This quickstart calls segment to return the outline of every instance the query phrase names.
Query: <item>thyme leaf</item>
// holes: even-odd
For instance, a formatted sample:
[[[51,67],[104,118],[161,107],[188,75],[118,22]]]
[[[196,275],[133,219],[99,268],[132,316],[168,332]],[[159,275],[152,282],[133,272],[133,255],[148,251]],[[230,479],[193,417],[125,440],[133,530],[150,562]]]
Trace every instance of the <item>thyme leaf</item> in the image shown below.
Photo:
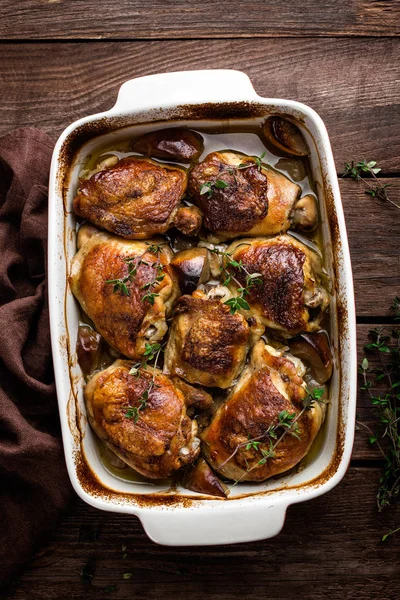
[[[239,483],[246,473],[250,472],[258,466],[265,464],[267,460],[276,456],[276,449],[286,435],[293,435],[296,439],[301,440],[301,432],[298,422],[302,415],[308,410],[312,409],[315,402],[325,403],[323,396],[325,391],[324,388],[315,388],[312,390],[307,390],[307,394],[303,401],[303,408],[297,413],[292,413],[287,410],[282,410],[278,416],[278,420],[276,424],[271,424],[265,432],[256,438],[250,438],[249,434],[246,441],[238,444],[230,456],[222,463],[217,467],[220,469],[233,458],[241,448],[254,451],[261,454],[261,458],[251,467],[247,466],[245,473],[231,487]],[[262,447],[263,444],[268,444],[267,448]]]
[[[262,165],[262,160],[265,156],[267,152],[263,152],[260,156],[253,155],[249,158],[253,158],[259,172],[261,171]],[[254,163],[244,162],[246,163],[240,163],[237,167],[237,169],[241,170],[249,168],[254,166]]]
[[[149,263],[143,259],[143,254],[137,261],[135,257],[124,258],[124,260],[128,265],[128,274],[123,278],[106,280],[106,284],[113,284],[113,292],[115,293],[119,292],[125,296],[130,296],[130,291],[126,283],[133,281],[137,274],[137,270],[140,265],[152,266],[156,269],[156,274],[153,280],[143,285],[140,289],[146,292],[141,298],[141,302],[148,301],[153,306],[155,302],[155,298],[160,295],[154,291],[154,288],[160,284],[165,277],[165,273],[163,273],[163,265],[159,262]],[[156,244],[146,242],[148,249],[147,251],[158,255],[161,251],[163,245],[167,245],[166,243]]]
[[[368,426],[361,423],[370,433],[369,443],[376,445],[384,459],[384,463],[376,498],[378,510],[381,511],[399,502],[400,498],[400,328],[390,329],[386,327],[379,327],[369,331],[370,342],[363,347],[367,353],[373,353],[377,359],[379,364],[378,368],[371,368],[368,358],[364,357],[360,366],[360,372],[363,382],[361,389],[367,392],[376,415],[378,421],[377,432],[372,431]],[[391,307],[395,315],[395,320],[400,320],[400,298],[396,296]],[[382,541],[386,541],[390,536],[400,531],[400,527],[388,532],[382,537]]]
[[[215,182],[209,181],[201,185],[200,190],[200,195],[208,194],[207,195],[208,198],[211,198],[213,194],[215,189],[225,189],[228,187],[228,183],[221,179],[217,179]]]
[[[135,425],[139,420],[141,415],[140,414],[148,405],[150,395],[157,386],[155,382],[157,364],[160,355],[164,348],[165,344],[161,345],[159,342],[151,343],[145,342],[145,349],[143,353],[143,359],[140,363],[134,364],[128,373],[139,379],[141,375],[141,369],[148,367],[148,362],[154,360],[154,364],[150,365],[153,369],[153,376],[148,388],[144,390],[140,397],[137,400],[138,404],[134,406],[130,405],[131,404],[121,406],[126,410],[125,415],[126,419],[132,419]]]
[[[241,309],[246,310],[250,310],[250,306],[245,297],[250,294],[250,289],[256,285],[262,285],[262,274],[258,273],[250,273],[243,264],[242,260],[237,261],[231,257],[231,253],[219,250],[215,248],[209,250],[212,252],[219,255],[223,258],[222,271],[224,278],[223,285],[228,286],[233,280],[237,285],[237,291],[240,295],[230,298],[223,303],[230,307],[230,313],[234,314]],[[232,272],[228,270],[228,266],[245,275],[245,283],[243,286],[241,283]]]
[[[383,201],[387,201],[395,207],[400,209],[400,206],[398,205],[389,198],[387,190],[393,184],[384,184],[378,179],[377,174],[381,172],[381,168],[377,167],[377,162],[373,160],[371,161],[362,160],[358,162],[353,161],[345,163],[345,169],[341,177],[349,177],[358,182],[362,182],[366,188],[365,193]],[[365,175],[371,176],[373,183],[371,184],[365,177]]]

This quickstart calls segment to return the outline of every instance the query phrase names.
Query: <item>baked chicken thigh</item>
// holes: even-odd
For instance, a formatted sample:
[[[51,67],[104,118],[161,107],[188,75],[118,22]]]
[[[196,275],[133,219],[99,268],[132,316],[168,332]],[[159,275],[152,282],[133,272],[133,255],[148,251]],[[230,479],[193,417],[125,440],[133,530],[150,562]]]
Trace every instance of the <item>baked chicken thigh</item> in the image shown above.
[[[81,247],[72,262],[70,281],[72,291],[84,311],[93,322],[97,330],[111,346],[125,356],[132,358],[140,358],[145,350],[146,343],[154,342],[163,338],[167,330],[166,318],[171,311],[173,302],[179,293],[177,279],[169,265],[173,253],[162,240],[142,241],[128,241],[104,232],[94,233],[95,228],[83,226],[78,234],[78,243]]]
[[[322,286],[320,276],[322,267],[318,255],[296,239],[288,235],[267,238],[244,239],[233,242],[228,248],[227,253],[231,258],[242,265],[241,269],[227,265],[228,271],[233,273],[237,282],[245,286],[247,274],[259,273],[255,283],[250,289],[246,299],[250,306],[252,315],[258,317],[265,326],[279,331],[282,336],[289,337],[301,332],[317,330],[329,303],[329,295]],[[233,291],[237,285],[232,278],[230,286]]]
[[[120,160],[113,166],[99,170],[86,180],[81,180],[77,195],[74,200],[74,209],[75,213],[102,228],[128,239],[144,239],[167,231],[173,224],[185,234],[191,235],[197,232],[201,225],[201,216],[198,209],[178,206],[187,187],[187,172],[181,168],[161,164],[149,159],[134,157],[128,157]]]
[[[291,227],[311,229],[316,225],[317,213],[315,199],[311,195],[299,200],[301,188],[282,174],[263,164],[260,160],[237,152],[224,151],[211,153],[190,172],[188,189],[190,196],[204,214],[204,225],[211,232],[210,241],[222,241],[245,235],[254,236],[272,235],[284,232]]]
[[[229,479],[245,481],[261,481],[288,470],[297,464],[307,453],[324,419],[325,406],[317,401],[307,409],[302,405],[307,393],[303,377],[305,369],[300,360],[270,346],[260,340],[253,349],[250,361],[226,401],[216,412],[211,423],[201,435],[205,455],[211,466],[218,472]]]
[[[123,360],[118,360],[108,368],[95,374],[84,388],[84,396],[90,424],[101,440],[124,462],[143,475],[150,478],[165,478],[184,465],[192,463],[197,457],[200,451],[200,442],[197,436],[197,423],[188,416],[187,409],[203,395],[205,403],[212,400],[206,392],[196,390],[186,384],[183,392],[178,379],[163,375],[160,370],[141,368],[136,374],[129,374],[134,363]]]
[[[254,342],[262,334],[263,329],[254,318],[251,326],[240,313],[231,314],[228,306],[222,302],[220,298],[210,298],[204,292],[197,290],[191,295],[185,295],[178,300],[168,342],[165,353],[165,372],[182,378],[189,382],[212,387],[228,388],[239,374],[244,365],[248,350]],[[222,288],[223,295],[227,292],[226,288]]]

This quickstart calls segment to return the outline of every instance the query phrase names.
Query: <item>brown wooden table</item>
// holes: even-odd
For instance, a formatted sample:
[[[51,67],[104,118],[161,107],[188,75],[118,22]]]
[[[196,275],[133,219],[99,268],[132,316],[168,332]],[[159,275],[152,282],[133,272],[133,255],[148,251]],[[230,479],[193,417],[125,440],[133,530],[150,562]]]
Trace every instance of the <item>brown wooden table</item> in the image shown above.
[[[315,0],[167,1],[107,0],[2,0],[0,7],[1,56],[0,61],[1,133],[26,125],[41,127],[55,139],[67,124],[82,116],[106,109],[114,103],[119,86],[127,79],[151,73],[200,68],[235,68],[247,72],[260,96],[290,98],[307,103],[321,115],[330,133],[338,174],[346,160],[367,158],[379,161],[386,182],[394,184],[389,195],[400,203],[400,123],[398,78],[399,60],[400,3],[395,0],[333,0],[326,2]],[[366,431],[361,427],[357,430],[352,463],[344,480],[330,494],[290,508],[283,532],[273,540],[234,546],[170,549],[149,542],[136,518],[100,512],[75,499],[50,541],[32,560],[9,591],[8,600],[52,600],[98,598],[195,600],[205,597],[227,600],[250,599],[400,599],[400,534],[383,544],[381,534],[400,523],[400,509],[378,514],[375,501],[381,463],[375,450],[368,445]],[[363,189],[352,181],[340,180],[351,249],[357,304],[358,339],[360,355],[370,327],[391,322],[389,307],[395,294],[400,294],[400,211],[364,194]],[[374,427],[374,415],[366,395],[360,392],[358,400],[358,421]],[[84,566],[94,574],[91,586],[83,581],[80,574]],[[130,579],[123,579],[123,573],[133,573]]]

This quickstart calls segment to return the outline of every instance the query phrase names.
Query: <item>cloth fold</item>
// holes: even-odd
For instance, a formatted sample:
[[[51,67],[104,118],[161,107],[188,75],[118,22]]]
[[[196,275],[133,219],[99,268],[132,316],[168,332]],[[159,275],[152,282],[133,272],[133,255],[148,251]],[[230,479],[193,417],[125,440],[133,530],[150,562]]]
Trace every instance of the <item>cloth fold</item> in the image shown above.
[[[47,244],[47,183],[53,144],[45,134],[35,128],[17,130],[0,138],[0,467],[0,586],[6,584],[14,570],[26,562],[35,548],[54,527],[61,511],[67,505],[71,492],[62,449],[51,356],[46,278]]]

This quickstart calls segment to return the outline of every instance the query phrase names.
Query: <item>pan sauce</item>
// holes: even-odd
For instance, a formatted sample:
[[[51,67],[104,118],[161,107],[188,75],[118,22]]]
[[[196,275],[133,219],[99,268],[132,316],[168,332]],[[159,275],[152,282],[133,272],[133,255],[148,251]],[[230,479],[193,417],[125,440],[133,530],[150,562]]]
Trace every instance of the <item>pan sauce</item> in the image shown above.
[[[260,156],[264,154],[263,162],[269,165],[301,187],[301,196],[311,193],[316,196],[316,187],[311,177],[308,159],[304,157],[289,157],[273,152],[261,134],[260,129],[256,127],[238,130],[234,126],[220,130],[208,130],[198,129],[204,140],[204,151],[198,161],[193,162],[190,166],[202,161],[209,153],[228,149],[252,156]],[[120,460],[115,458],[112,453],[98,440],[99,452],[103,464],[107,471],[117,478],[146,486],[154,485],[153,481],[142,476],[128,466],[124,466]],[[112,156],[119,159],[131,156],[143,156],[129,150],[130,142],[104,146],[90,156],[80,174],[84,178],[88,177],[103,161]],[[293,236],[322,256],[323,252],[320,228],[307,234],[294,232]],[[198,244],[199,239],[190,239],[179,234],[175,230],[171,230],[165,236],[175,252]],[[323,440],[325,423],[321,428],[309,452],[294,469],[302,469],[319,450]],[[115,352],[106,348],[102,358],[102,369],[115,360]],[[327,313],[321,325],[321,329],[329,330],[329,316]],[[81,313],[81,323],[93,326],[93,324],[85,314]],[[166,490],[172,486],[172,478],[164,482],[156,481],[157,485],[165,485]],[[309,373],[306,378],[308,385],[313,385]],[[227,394],[219,390],[215,390],[220,397]],[[160,159],[160,163],[169,163],[164,159]],[[269,336],[269,342],[274,346],[274,342]],[[292,471],[288,471],[283,475],[288,475]],[[187,162],[183,167],[188,168]],[[289,236],[293,233],[288,231]]]

